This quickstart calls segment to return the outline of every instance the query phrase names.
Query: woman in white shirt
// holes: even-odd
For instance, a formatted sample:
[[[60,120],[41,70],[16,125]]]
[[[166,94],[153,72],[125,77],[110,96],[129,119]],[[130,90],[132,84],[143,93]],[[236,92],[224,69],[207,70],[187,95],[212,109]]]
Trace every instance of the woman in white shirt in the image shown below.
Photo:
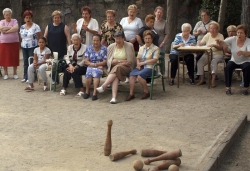
[[[92,44],[92,39],[93,35],[98,33],[99,29],[99,27],[98,23],[96,19],[91,18],[91,8],[87,6],[85,6],[81,8],[82,18],[78,19],[78,21],[77,22],[72,24],[72,26],[74,33],[78,33],[81,37],[82,41],[81,43],[85,44],[88,46]]]
[[[143,24],[140,18],[136,17],[137,13],[137,6],[133,4],[129,6],[127,12],[128,10],[128,17],[124,17],[120,22],[121,26],[122,25],[126,39],[126,41],[127,41],[133,44],[135,52],[138,52],[139,50],[139,45],[136,39],[136,35],[138,34],[141,27],[143,27]]]
[[[244,87],[242,91],[243,96],[244,95],[248,95],[249,86],[250,78],[250,39],[248,38],[247,37],[247,33],[248,29],[246,25],[240,25],[236,27],[237,35],[237,36],[230,37],[223,41],[218,40],[217,42],[221,45],[223,46],[223,50],[227,53],[228,53],[228,46],[232,47],[231,48],[231,57],[230,62],[229,60],[225,69],[226,90],[226,95],[231,95],[231,88],[232,74],[235,68],[241,68],[243,72],[244,80]]]
[[[25,23],[20,28],[20,36],[22,41],[21,42],[21,46],[23,57],[23,65],[24,69],[23,80],[22,78],[21,82],[28,82],[28,77],[27,72],[29,64],[28,63],[28,58],[31,56],[33,56],[33,53],[35,48],[38,44],[38,38],[42,35],[40,27],[36,24],[32,22],[33,14],[31,10],[26,10],[25,12],[24,10],[23,16]]]

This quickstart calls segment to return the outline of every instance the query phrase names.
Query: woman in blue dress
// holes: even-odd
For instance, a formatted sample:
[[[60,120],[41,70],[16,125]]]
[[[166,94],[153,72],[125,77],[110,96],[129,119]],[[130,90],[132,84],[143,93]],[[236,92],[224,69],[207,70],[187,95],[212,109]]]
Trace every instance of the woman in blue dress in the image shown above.
[[[105,46],[101,45],[101,36],[97,34],[95,34],[92,39],[92,41],[93,45],[88,46],[86,51],[85,54],[85,63],[88,67],[87,66],[86,77],[86,91],[84,95],[83,96],[84,99],[88,99],[90,95],[90,86],[93,81],[93,87],[94,85],[92,100],[97,100],[97,92],[96,88],[98,87],[100,82],[100,78],[102,77],[104,67],[106,66],[107,62],[106,63],[107,57],[107,49]]]

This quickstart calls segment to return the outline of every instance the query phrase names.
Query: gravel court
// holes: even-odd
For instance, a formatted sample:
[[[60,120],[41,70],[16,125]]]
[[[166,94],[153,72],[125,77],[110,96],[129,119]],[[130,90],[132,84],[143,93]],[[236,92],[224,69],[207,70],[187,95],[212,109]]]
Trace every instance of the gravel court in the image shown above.
[[[219,73],[218,87],[209,90],[206,85],[198,87],[189,85],[186,78],[186,83],[180,83],[180,89],[175,85],[170,87],[166,81],[166,92],[163,93],[159,78],[154,89],[153,100],[139,100],[141,89],[139,85],[136,86],[136,98],[128,103],[124,101],[128,91],[128,85],[123,82],[119,88],[118,104],[114,105],[108,104],[111,97],[111,89],[98,95],[99,99],[94,102],[90,99],[86,100],[74,97],[78,90],[74,89],[72,82],[65,97],[59,96],[60,84],[55,92],[43,92],[43,86],[35,83],[35,92],[24,92],[26,83],[21,83],[21,79],[15,80],[10,77],[13,69],[9,68],[10,80],[4,80],[0,77],[1,98],[0,103],[0,135],[1,139],[0,170],[37,171],[49,171],[53,170],[64,171],[100,171],[104,170],[115,171],[119,170],[124,171],[133,170],[132,164],[135,159],[145,159],[140,156],[140,149],[145,148],[154,148],[162,150],[181,149],[183,154],[180,170],[192,171],[204,160],[204,156],[212,151],[220,142],[234,124],[243,113],[248,114],[249,110],[248,104],[249,96],[241,96],[239,84],[234,78],[232,96],[226,96],[222,72]],[[109,119],[113,119],[112,134],[112,153],[122,151],[137,149],[137,154],[112,163],[108,157],[104,156],[103,151],[107,128],[106,124]],[[19,79],[22,74],[22,61],[18,71]],[[148,166],[144,166],[144,170],[153,165],[162,163],[156,162]]]

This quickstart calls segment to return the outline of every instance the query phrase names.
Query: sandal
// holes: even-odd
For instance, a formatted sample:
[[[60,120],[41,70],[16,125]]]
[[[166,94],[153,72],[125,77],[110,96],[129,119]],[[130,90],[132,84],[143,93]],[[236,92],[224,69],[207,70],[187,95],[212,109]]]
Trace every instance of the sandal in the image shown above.
[[[30,85],[24,89],[26,90],[24,91],[30,92],[34,90],[34,87],[31,87]]]
[[[62,89],[60,92],[61,97],[62,96],[65,96],[66,92],[66,90]]]
[[[81,91],[74,97],[82,97],[84,94],[85,93]]]
[[[44,86],[43,90],[45,91],[49,91],[48,90],[47,86]]]

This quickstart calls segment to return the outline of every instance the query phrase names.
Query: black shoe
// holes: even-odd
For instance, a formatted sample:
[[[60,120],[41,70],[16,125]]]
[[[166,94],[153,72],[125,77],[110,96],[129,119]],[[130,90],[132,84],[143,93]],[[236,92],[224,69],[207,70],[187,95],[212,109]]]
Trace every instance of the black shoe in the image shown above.
[[[88,99],[90,95],[90,94],[85,93],[83,96],[84,99]]]
[[[227,89],[226,91],[226,95],[231,95],[231,89]]]
[[[198,74],[195,78],[195,80],[199,80],[199,76]]]
[[[174,84],[174,80],[171,80],[169,83],[170,86],[173,86]]]
[[[194,79],[190,79],[189,81],[191,85],[195,85],[195,83]]]
[[[249,95],[248,90],[243,90],[242,93],[242,95],[248,95],[248,93]]]
[[[92,97],[92,101],[94,101],[98,99],[97,96],[98,95],[93,95]]]

